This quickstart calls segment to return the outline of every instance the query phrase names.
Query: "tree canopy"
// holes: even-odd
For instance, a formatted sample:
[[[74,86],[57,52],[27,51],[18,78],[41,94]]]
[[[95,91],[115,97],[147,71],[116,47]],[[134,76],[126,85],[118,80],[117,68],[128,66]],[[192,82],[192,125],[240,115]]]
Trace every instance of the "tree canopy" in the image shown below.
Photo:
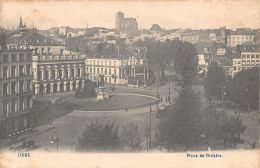
[[[240,106],[240,108],[244,109],[251,108],[249,109],[259,110],[259,68],[251,68],[253,69],[244,70],[237,73],[234,77],[229,83],[227,90],[227,96],[230,101]]]
[[[221,100],[222,96],[222,86],[223,88],[226,84],[226,78],[224,70],[215,62],[212,62],[209,66],[207,76],[204,82],[204,87],[206,91],[208,97],[212,97],[216,99],[217,100]]]
[[[168,151],[175,150],[180,151],[184,150],[188,150],[202,146],[201,141],[202,140],[201,135],[203,134],[202,123],[202,115],[201,110],[202,106],[199,98],[197,94],[196,94],[188,88],[182,90],[179,95],[174,104],[173,104],[163,112],[160,124],[159,123],[158,130],[157,143],[161,146],[165,147]]]

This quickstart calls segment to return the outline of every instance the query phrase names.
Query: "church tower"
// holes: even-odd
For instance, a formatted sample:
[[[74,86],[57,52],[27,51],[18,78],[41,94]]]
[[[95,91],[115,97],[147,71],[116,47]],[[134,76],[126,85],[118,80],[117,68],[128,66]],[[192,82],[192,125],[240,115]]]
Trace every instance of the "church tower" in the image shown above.
[[[20,17],[19,27],[20,29],[24,27],[22,20],[22,17]]]

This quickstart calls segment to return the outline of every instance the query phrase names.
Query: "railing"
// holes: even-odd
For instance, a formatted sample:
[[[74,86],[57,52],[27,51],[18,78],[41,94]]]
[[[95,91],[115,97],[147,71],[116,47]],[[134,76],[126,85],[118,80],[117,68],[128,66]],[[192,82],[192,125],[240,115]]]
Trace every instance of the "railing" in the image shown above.
[[[48,55],[44,56],[43,55],[39,56],[33,56],[33,61],[58,61],[73,60],[80,60],[85,59],[85,55]]]

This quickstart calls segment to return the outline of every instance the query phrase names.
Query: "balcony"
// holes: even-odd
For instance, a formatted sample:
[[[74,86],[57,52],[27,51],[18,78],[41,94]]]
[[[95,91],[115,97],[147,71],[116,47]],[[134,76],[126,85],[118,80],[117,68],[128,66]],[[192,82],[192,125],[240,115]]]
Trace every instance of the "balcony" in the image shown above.
[[[81,60],[85,59],[85,55],[42,55],[40,56],[33,56],[33,61],[49,62],[50,61],[66,61]]]

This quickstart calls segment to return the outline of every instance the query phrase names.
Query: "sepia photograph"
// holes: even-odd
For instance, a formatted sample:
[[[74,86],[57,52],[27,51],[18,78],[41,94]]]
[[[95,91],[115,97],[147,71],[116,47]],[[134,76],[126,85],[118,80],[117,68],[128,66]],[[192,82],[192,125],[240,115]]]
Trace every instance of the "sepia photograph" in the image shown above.
[[[85,0],[73,1],[26,1],[0,1],[0,168],[23,168],[27,167],[40,168],[58,168],[109,167],[113,168],[174,167],[259,167],[259,56],[260,0],[194,1],[190,0],[154,1],[145,0],[127,1],[89,1]]]

